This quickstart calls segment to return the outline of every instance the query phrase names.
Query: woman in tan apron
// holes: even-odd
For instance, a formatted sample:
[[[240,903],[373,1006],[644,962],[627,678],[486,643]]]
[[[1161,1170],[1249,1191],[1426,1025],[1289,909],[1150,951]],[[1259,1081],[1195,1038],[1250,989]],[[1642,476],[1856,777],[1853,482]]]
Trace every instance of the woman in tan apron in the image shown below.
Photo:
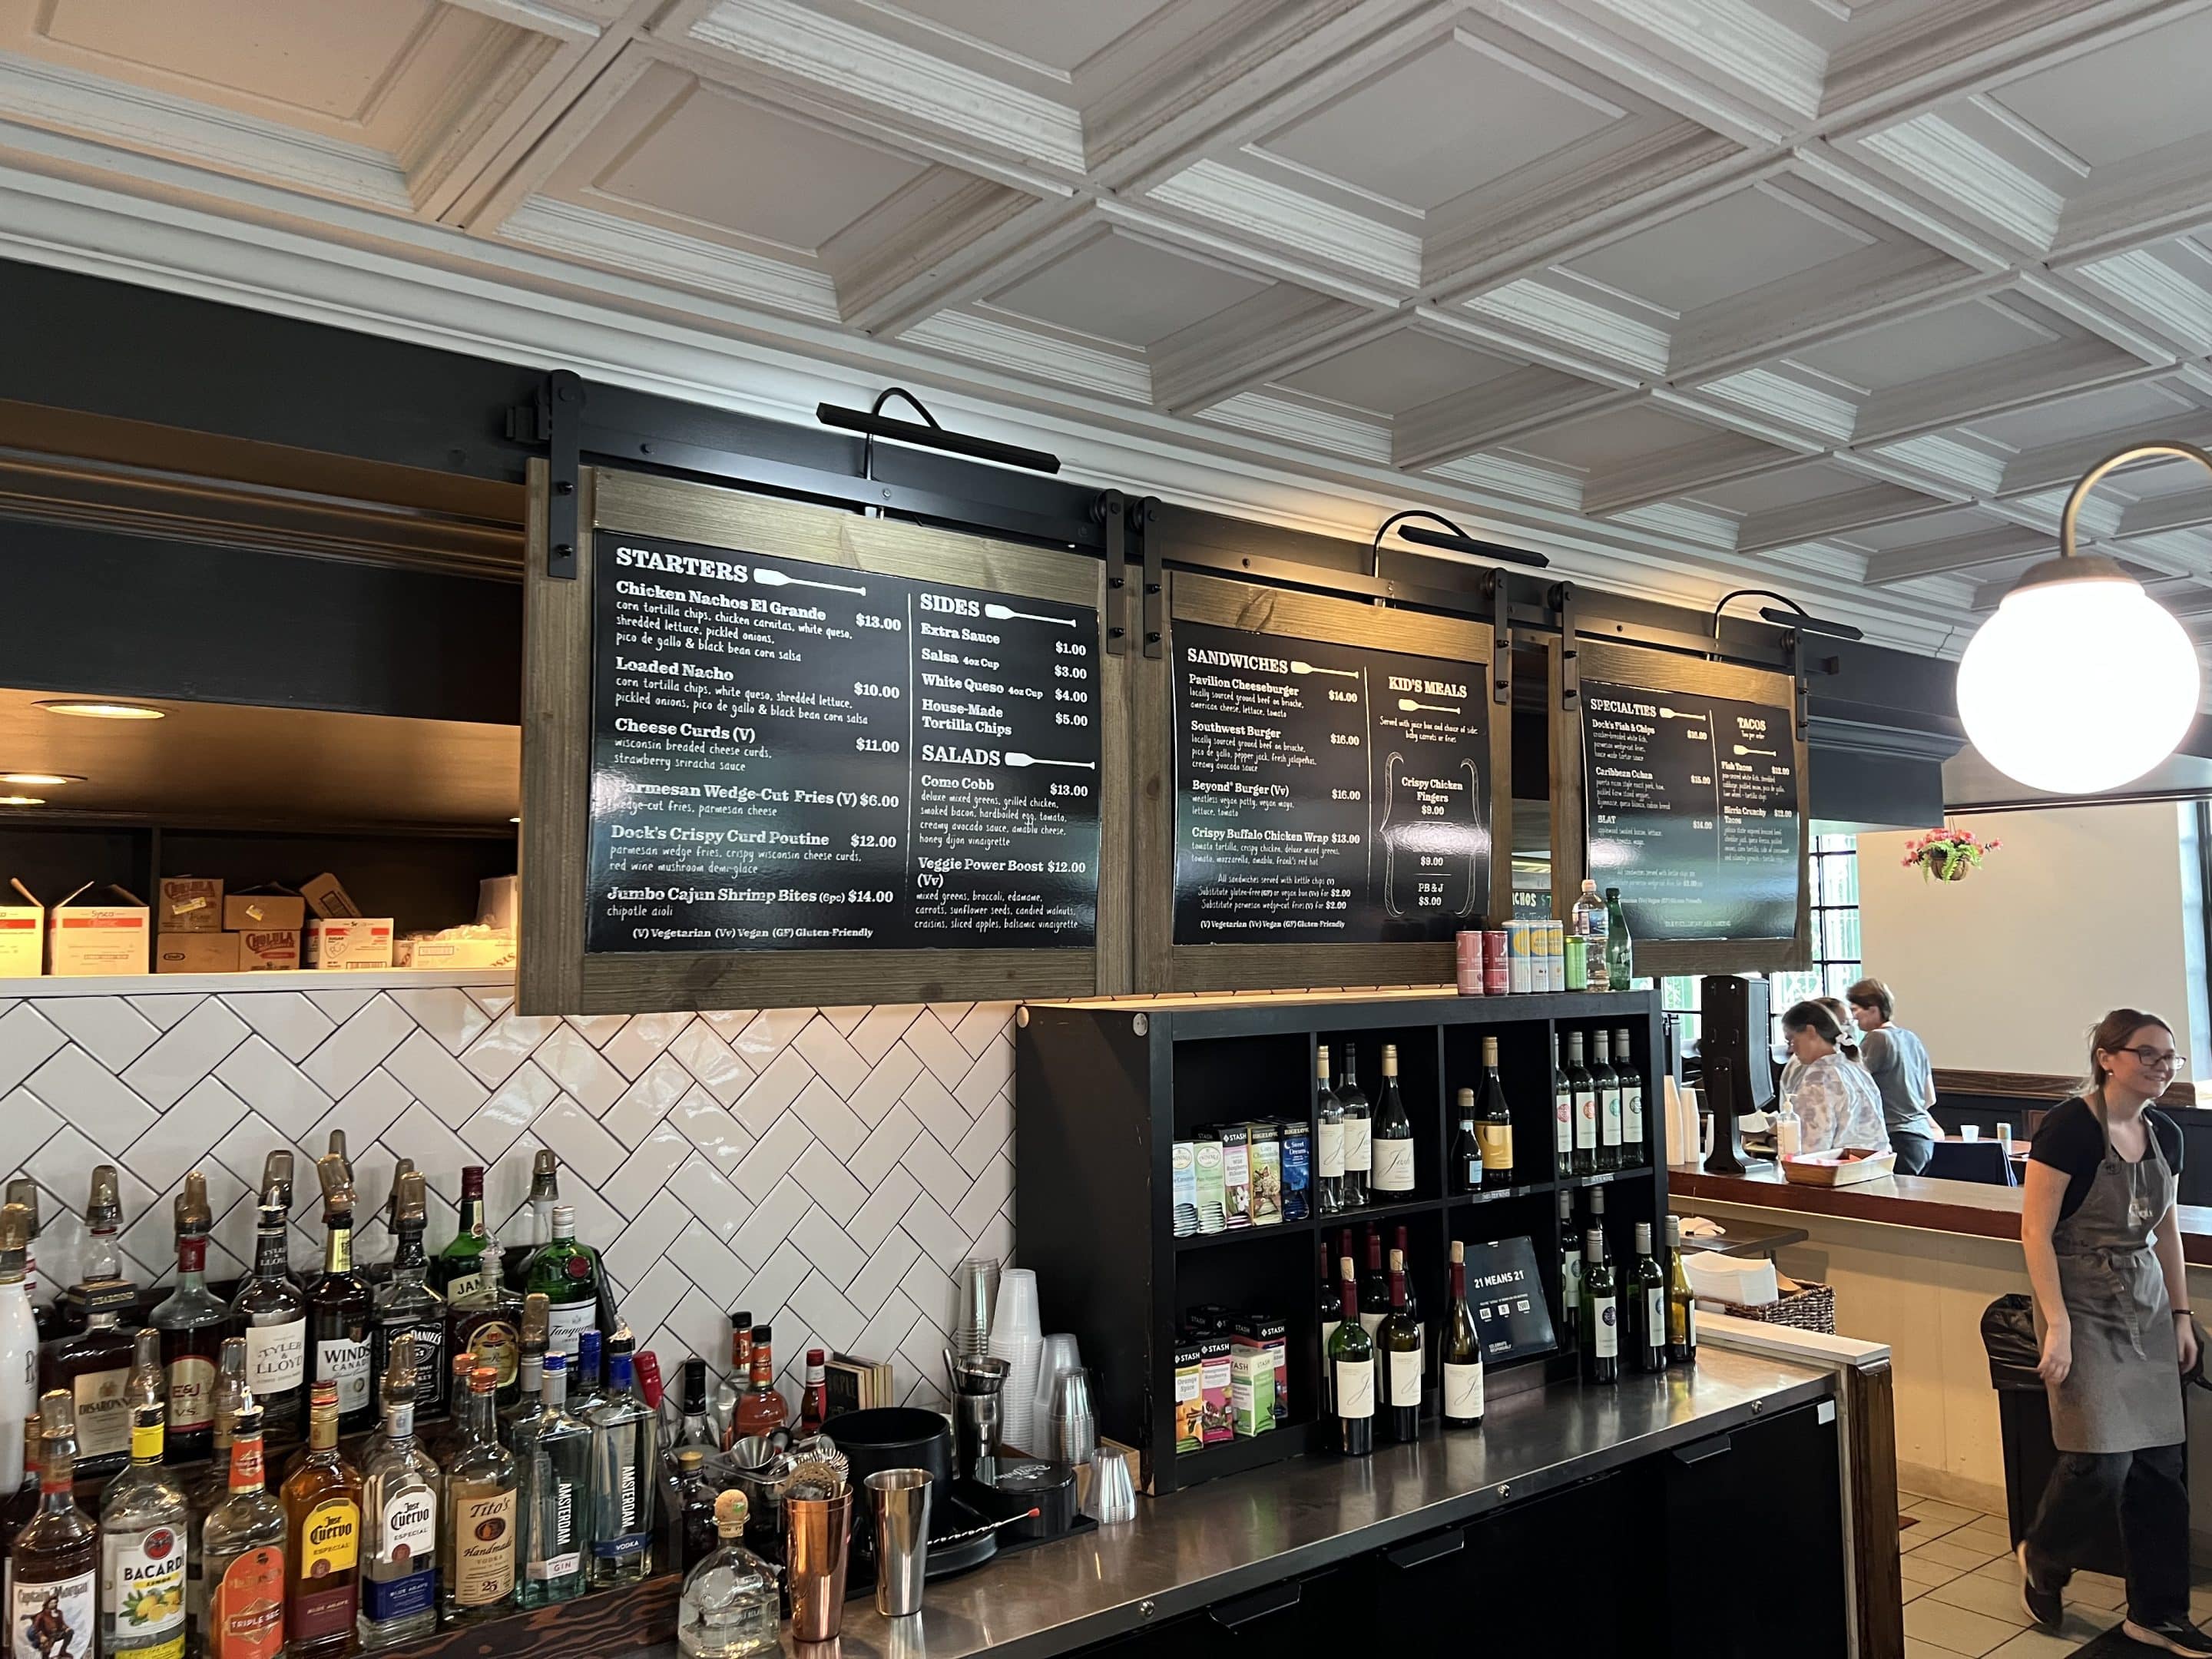
[[[2062,1589],[2090,1540],[2118,1520],[2126,1556],[2128,1607],[2124,1630],[2133,1640],[2181,1655],[2212,1655],[2212,1642],[2189,1623],[2188,1500],[2182,1457],[2185,1431],[2181,1376],[2197,1358],[2179,1234],[2173,1218],[2179,1131],[2148,1105],[2166,1090],[2180,1062],[2171,1029],[2154,1015],[2124,1008],[2107,1015],[2091,1036],[2090,1086],[2046,1116],[2037,1133],[2025,1182],[2021,1238],[2032,1285],[2054,1443],[2060,1455],[2020,1553],[2026,1608],[2039,1625],[2055,1628],[2063,1619]]]

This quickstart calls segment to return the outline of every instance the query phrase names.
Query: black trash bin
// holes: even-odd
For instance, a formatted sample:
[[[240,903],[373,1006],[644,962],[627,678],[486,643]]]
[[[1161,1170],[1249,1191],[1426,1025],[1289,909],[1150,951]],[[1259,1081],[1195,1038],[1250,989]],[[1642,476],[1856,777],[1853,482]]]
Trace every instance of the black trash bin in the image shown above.
[[[1993,1386],[1997,1393],[2010,1534],[2015,1547],[2029,1527],[2057,1459],[2044,1383],[2036,1371],[2040,1349],[2034,1328],[2032,1298],[2021,1293],[1996,1297],[1986,1309],[1980,1322]],[[2099,1524],[2087,1557],[2073,1564],[2079,1568],[2121,1576],[2125,1565],[2116,1514]]]

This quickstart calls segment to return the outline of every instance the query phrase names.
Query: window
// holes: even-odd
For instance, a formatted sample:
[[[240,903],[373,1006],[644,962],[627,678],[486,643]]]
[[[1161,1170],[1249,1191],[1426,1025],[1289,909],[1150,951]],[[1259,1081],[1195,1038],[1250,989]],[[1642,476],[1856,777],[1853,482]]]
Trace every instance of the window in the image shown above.
[[[1796,1002],[1817,995],[1843,996],[1850,985],[1863,976],[1856,843],[1853,835],[1822,835],[1815,837],[1810,868],[1813,966],[1806,970],[1772,975],[1770,1010],[1775,1022],[1771,1040],[1780,1042],[1779,1016]],[[1694,977],[1684,976],[1661,980],[1662,1009],[1681,1012],[1682,1040],[1686,1046],[1697,1040],[1700,1021],[1697,1012],[1699,981]]]

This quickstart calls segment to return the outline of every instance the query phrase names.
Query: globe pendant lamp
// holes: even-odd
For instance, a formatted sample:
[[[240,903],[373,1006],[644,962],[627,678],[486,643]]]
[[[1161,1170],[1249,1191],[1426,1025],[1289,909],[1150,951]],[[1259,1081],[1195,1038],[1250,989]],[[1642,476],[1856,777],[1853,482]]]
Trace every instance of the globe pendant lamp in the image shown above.
[[[2125,447],[2092,468],[2072,490],[2062,511],[2059,556],[2028,568],[1966,647],[1957,677],[1958,712],[1972,742],[1990,765],[2020,783],[2058,794],[2090,794],[2111,790],[2141,776],[2172,753],[2198,714],[2202,674],[2194,644],[2179,623],[2108,556],[2075,553],[2075,520],[2083,497],[2107,474],[2132,460],[2162,456],[2191,459],[2212,473],[2212,455],[2185,443],[2158,442]]]

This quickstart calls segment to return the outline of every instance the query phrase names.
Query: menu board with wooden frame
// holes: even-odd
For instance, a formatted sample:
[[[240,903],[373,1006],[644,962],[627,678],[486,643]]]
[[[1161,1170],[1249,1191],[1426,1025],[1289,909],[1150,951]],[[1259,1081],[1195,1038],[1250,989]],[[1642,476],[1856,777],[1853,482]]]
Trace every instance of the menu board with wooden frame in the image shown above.
[[[1498,698],[1490,624],[1171,569],[1168,574],[1161,654],[1133,659],[1135,969],[1139,989],[1158,991],[1431,984],[1452,979],[1455,933],[1510,914],[1510,858],[1498,832],[1511,770],[1510,703]]]
[[[1811,963],[1808,745],[1795,730],[1793,684],[1787,674],[1615,641],[1578,638],[1571,700],[1561,642],[1547,641],[1551,750],[1553,894],[1556,914],[1567,914],[1586,875],[1621,890],[1639,976],[1789,971]]]
[[[1083,995],[1129,989],[1127,661],[1102,651],[1104,566],[1079,555],[618,470],[581,469],[574,580],[547,572],[549,471],[532,463],[526,586],[520,1012],[552,1014]]]

